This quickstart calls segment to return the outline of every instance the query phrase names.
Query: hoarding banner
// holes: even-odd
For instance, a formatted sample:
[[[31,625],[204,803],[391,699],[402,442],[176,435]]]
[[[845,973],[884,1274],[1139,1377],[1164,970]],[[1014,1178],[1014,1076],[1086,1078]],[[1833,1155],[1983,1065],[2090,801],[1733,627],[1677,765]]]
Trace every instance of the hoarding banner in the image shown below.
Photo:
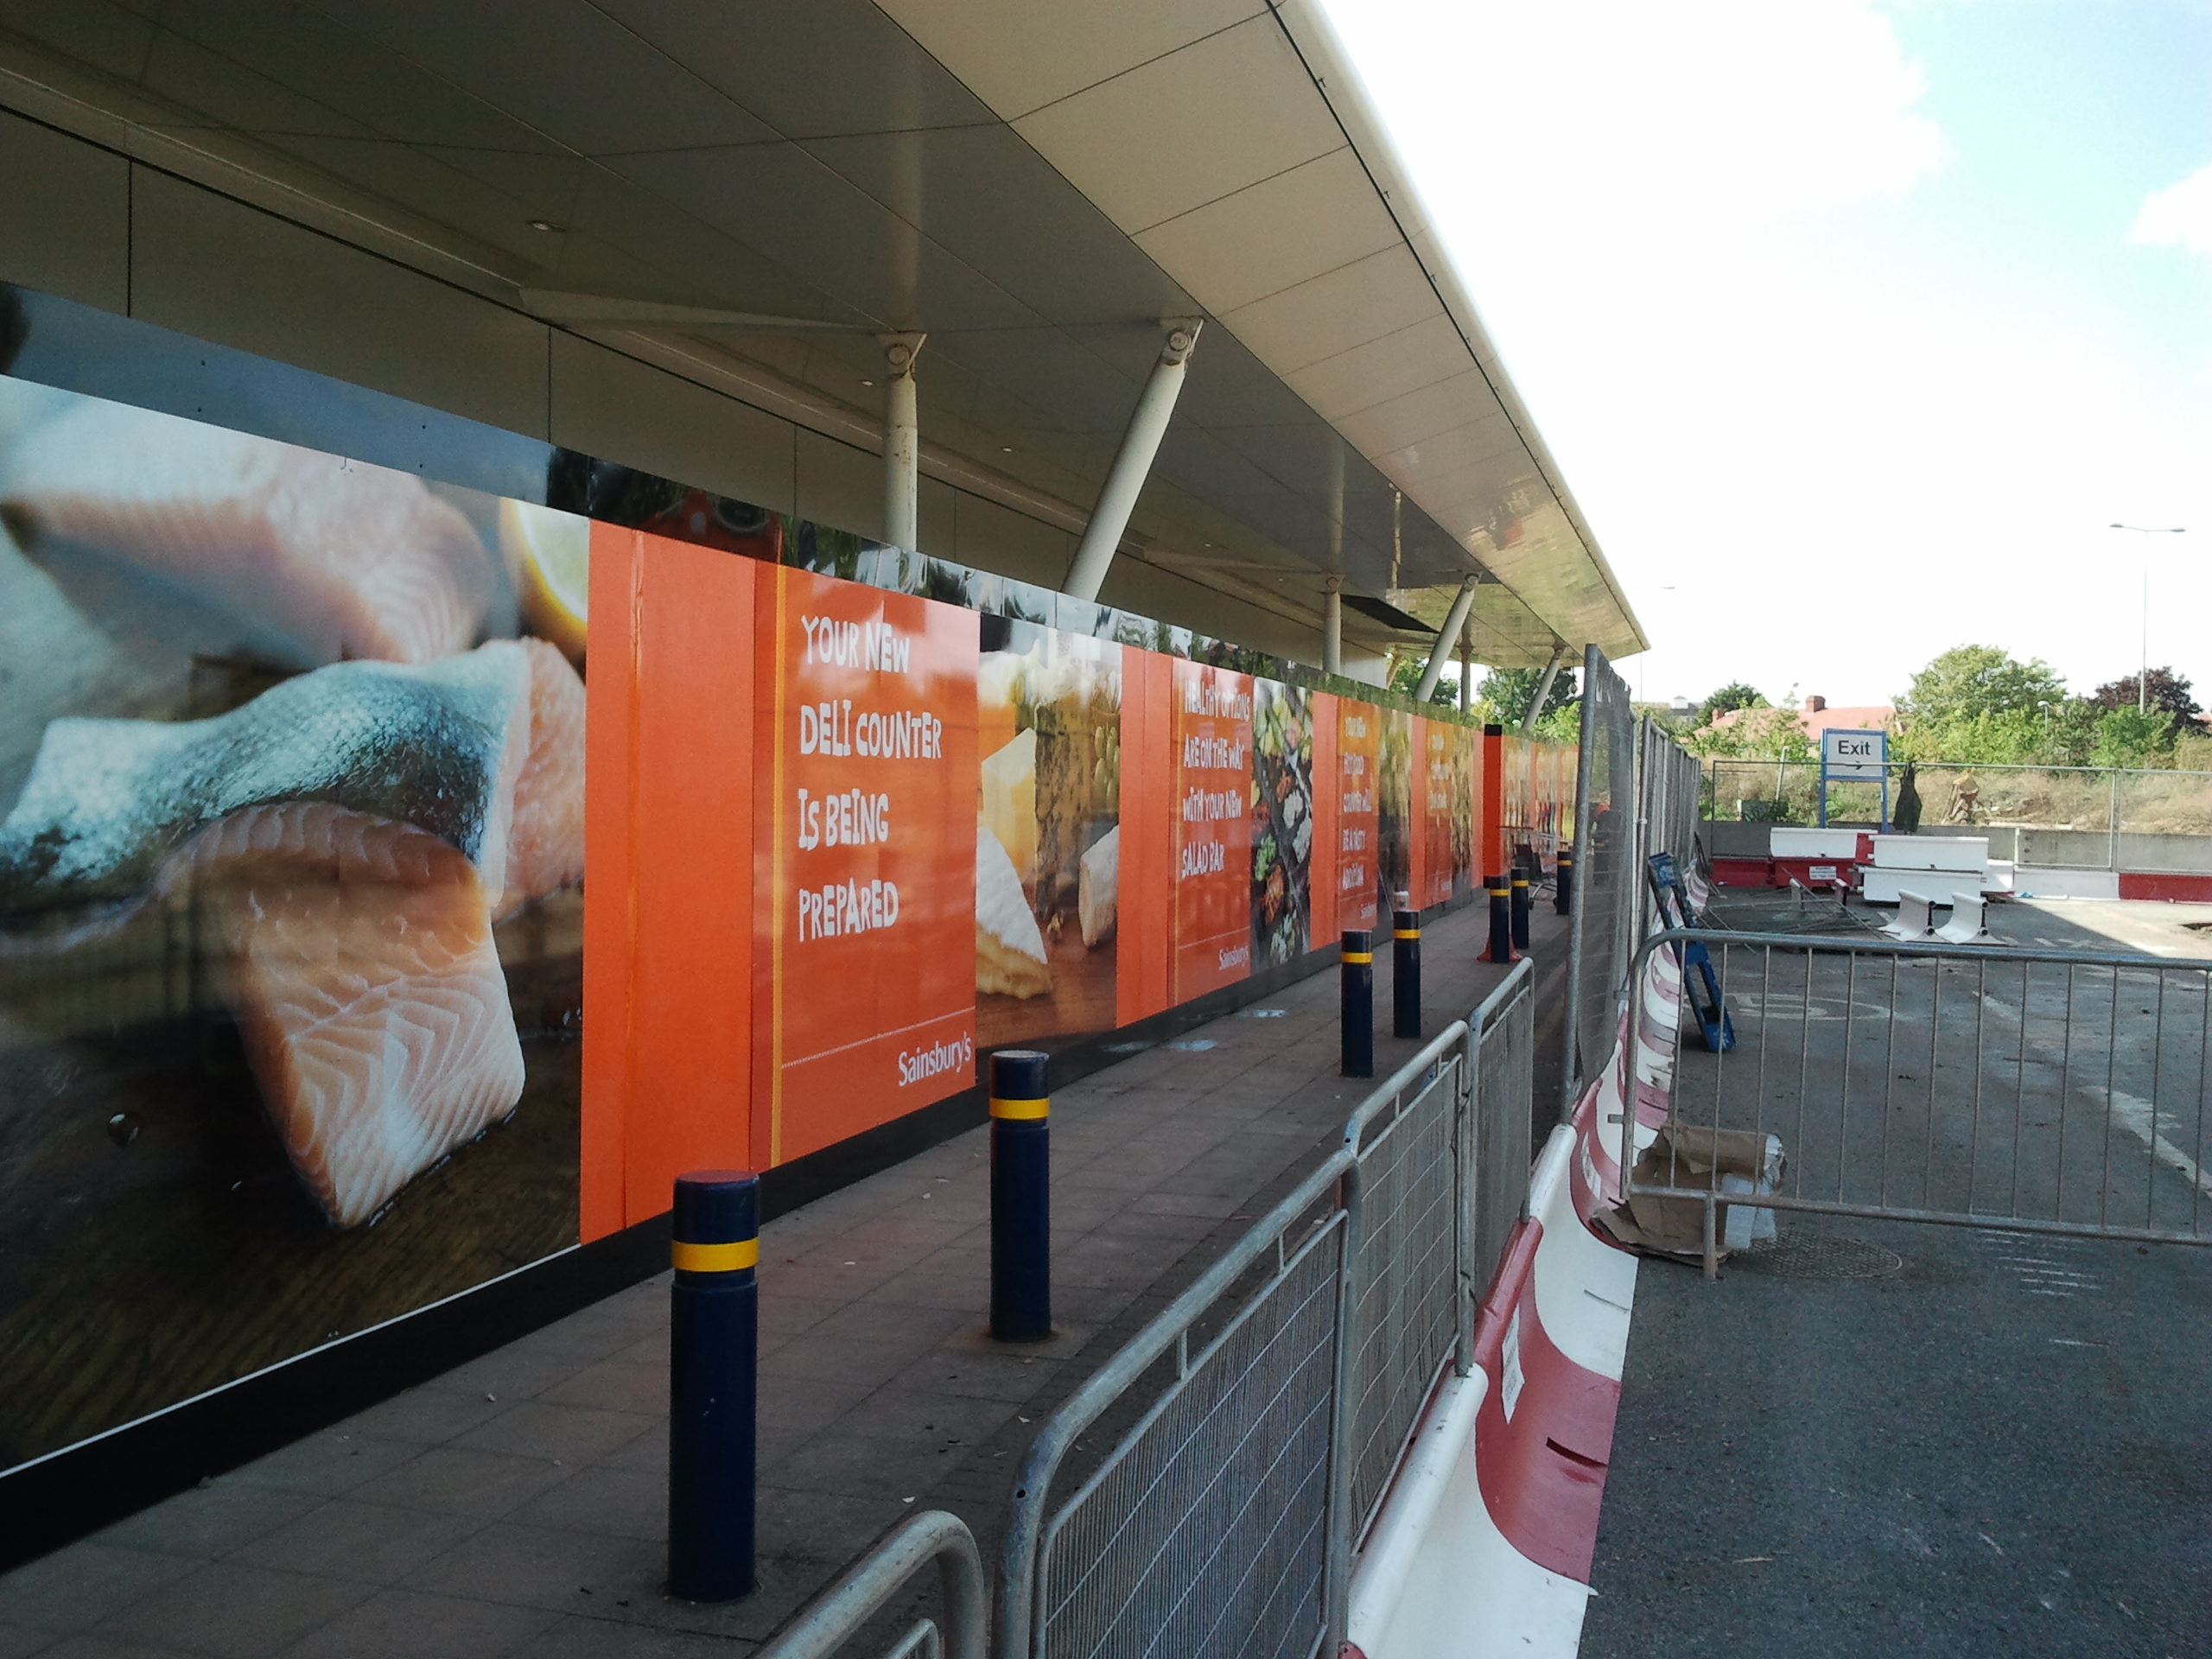
[[[1378,796],[1382,711],[1374,706],[1344,699],[1338,700],[1338,855],[1337,863],[1338,930],[1374,929],[1377,924],[1377,895],[1381,889]]]
[[[1253,680],[1244,674],[1179,659],[1173,664],[1173,709],[1176,768],[1175,911],[1173,1001],[1182,1002],[1249,976],[1251,954],[1250,912]]]
[[[967,610],[785,568],[763,569],[758,614],[756,746],[765,817],[756,844],[757,901],[753,958],[767,1005],[755,1050],[754,1141],[772,1166],[969,1087],[974,1079],[978,831],[976,827],[977,615]]]

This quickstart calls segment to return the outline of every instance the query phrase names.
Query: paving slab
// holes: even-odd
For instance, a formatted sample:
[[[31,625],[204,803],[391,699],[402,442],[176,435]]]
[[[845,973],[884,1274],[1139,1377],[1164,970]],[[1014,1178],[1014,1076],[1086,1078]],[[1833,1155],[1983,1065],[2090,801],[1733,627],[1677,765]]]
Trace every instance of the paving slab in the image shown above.
[[[966,1134],[769,1224],[761,1243],[760,1591],[741,1603],[707,1607],[665,1595],[668,1275],[640,1284],[294,1445],[0,1578],[0,1659],[31,1655],[378,1656],[532,1654],[587,1659],[747,1653],[884,1529],[918,1507],[950,1508],[992,1548],[1014,1466],[1042,1418],[1329,1150],[1366,1084],[1337,1076],[1337,975],[1325,971],[1235,1013],[1054,1092],[1055,1342],[1014,1350],[988,1342],[988,1130]],[[1478,905],[1424,930],[1424,989],[1431,1030],[1468,1011],[1503,973],[1478,961],[1488,919]],[[1540,976],[1555,982],[1564,971],[1565,923],[1543,907],[1534,918]],[[1419,1046],[1377,1034],[1376,1071],[1384,1076]],[[1535,1116],[1548,1122],[1558,1071],[1541,1054]],[[1377,1026],[1389,1029],[1391,965],[1377,952]]]

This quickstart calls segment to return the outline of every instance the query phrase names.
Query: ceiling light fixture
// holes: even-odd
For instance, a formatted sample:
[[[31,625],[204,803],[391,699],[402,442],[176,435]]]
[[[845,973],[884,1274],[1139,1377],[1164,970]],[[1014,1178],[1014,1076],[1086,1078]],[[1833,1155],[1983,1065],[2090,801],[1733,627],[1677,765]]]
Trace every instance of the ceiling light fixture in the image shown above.
[[[556,233],[564,232],[565,226],[550,220],[542,219],[534,219],[528,221],[530,228],[543,232]]]
[[[861,378],[858,384],[865,387],[873,387],[877,384],[873,378]]]

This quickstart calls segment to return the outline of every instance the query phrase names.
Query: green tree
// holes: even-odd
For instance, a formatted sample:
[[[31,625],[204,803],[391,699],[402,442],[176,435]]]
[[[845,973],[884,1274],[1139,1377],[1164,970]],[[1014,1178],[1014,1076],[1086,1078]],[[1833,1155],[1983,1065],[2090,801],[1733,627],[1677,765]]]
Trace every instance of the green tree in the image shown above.
[[[1892,759],[1925,763],[1949,761],[1970,765],[2007,765],[2031,760],[2044,732],[2044,717],[2039,710],[2006,710],[1953,715],[1940,720],[1919,720],[1910,722],[1891,741]]]
[[[1908,722],[1936,725],[1986,715],[2022,714],[2040,716],[2042,704],[2061,704],[2066,695],[2063,678],[2040,658],[2020,663],[1999,647],[1966,644],[1940,653],[1914,677],[1909,690],[1897,699],[1898,713]]]
[[[2087,766],[2091,764],[2097,742],[2097,723],[2106,711],[2092,698],[2069,697],[2045,710],[2031,751],[2020,758],[2032,763],[2050,766]]]
[[[1478,693],[1495,709],[1499,723],[1516,727],[1524,720],[1543,678],[1544,670],[1535,667],[1491,670],[1478,685]],[[1578,696],[1574,671],[1562,667],[1554,678],[1539,717],[1540,721],[1575,702]]]
[[[1803,762],[1816,759],[1814,746],[1796,708],[1762,707],[1747,709],[1723,726],[1707,725],[1687,734],[1681,741],[1691,753],[1706,757],[1741,758]]]
[[[1409,698],[1417,698],[1420,681],[1425,670],[1427,656],[1416,654],[1406,657],[1398,662],[1391,676],[1390,689]],[[1433,704],[1456,709],[1458,704],[1457,682],[1440,677],[1427,700]]]
[[[2099,686],[2088,699],[2105,710],[2136,709],[2139,701],[2139,681],[2147,690],[2147,710],[2164,713],[2170,738],[2185,731],[2193,731],[2202,710],[2193,696],[2191,683],[2168,666],[2151,668],[2146,674],[2132,675]]]
[[[1742,681],[1734,681],[1715,690],[1700,705],[1696,722],[1700,726],[1709,725],[1717,715],[1739,709],[1763,709],[1770,706],[1768,699],[1755,688]]]
[[[2173,746],[2172,715],[2157,706],[2141,712],[2133,706],[2124,706],[2104,712],[2096,725],[2096,743],[2091,758],[2094,765],[2116,767],[2142,767],[2160,766]]]

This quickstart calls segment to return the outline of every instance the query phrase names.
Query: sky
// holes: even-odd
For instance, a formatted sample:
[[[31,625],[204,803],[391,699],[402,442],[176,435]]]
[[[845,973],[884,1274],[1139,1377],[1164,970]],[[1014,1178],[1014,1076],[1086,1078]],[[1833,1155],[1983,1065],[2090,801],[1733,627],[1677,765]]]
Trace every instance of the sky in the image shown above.
[[[2136,671],[2147,614],[2149,659],[2189,676],[2212,706],[2212,0],[1332,0],[1328,8],[1501,352],[1655,647],[1619,665],[1638,696],[1698,698],[1731,680],[1843,704],[1888,702],[1941,650],[1974,642],[2050,661],[2080,694]],[[2186,531],[2148,536],[2108,528],[2113,521]]]

